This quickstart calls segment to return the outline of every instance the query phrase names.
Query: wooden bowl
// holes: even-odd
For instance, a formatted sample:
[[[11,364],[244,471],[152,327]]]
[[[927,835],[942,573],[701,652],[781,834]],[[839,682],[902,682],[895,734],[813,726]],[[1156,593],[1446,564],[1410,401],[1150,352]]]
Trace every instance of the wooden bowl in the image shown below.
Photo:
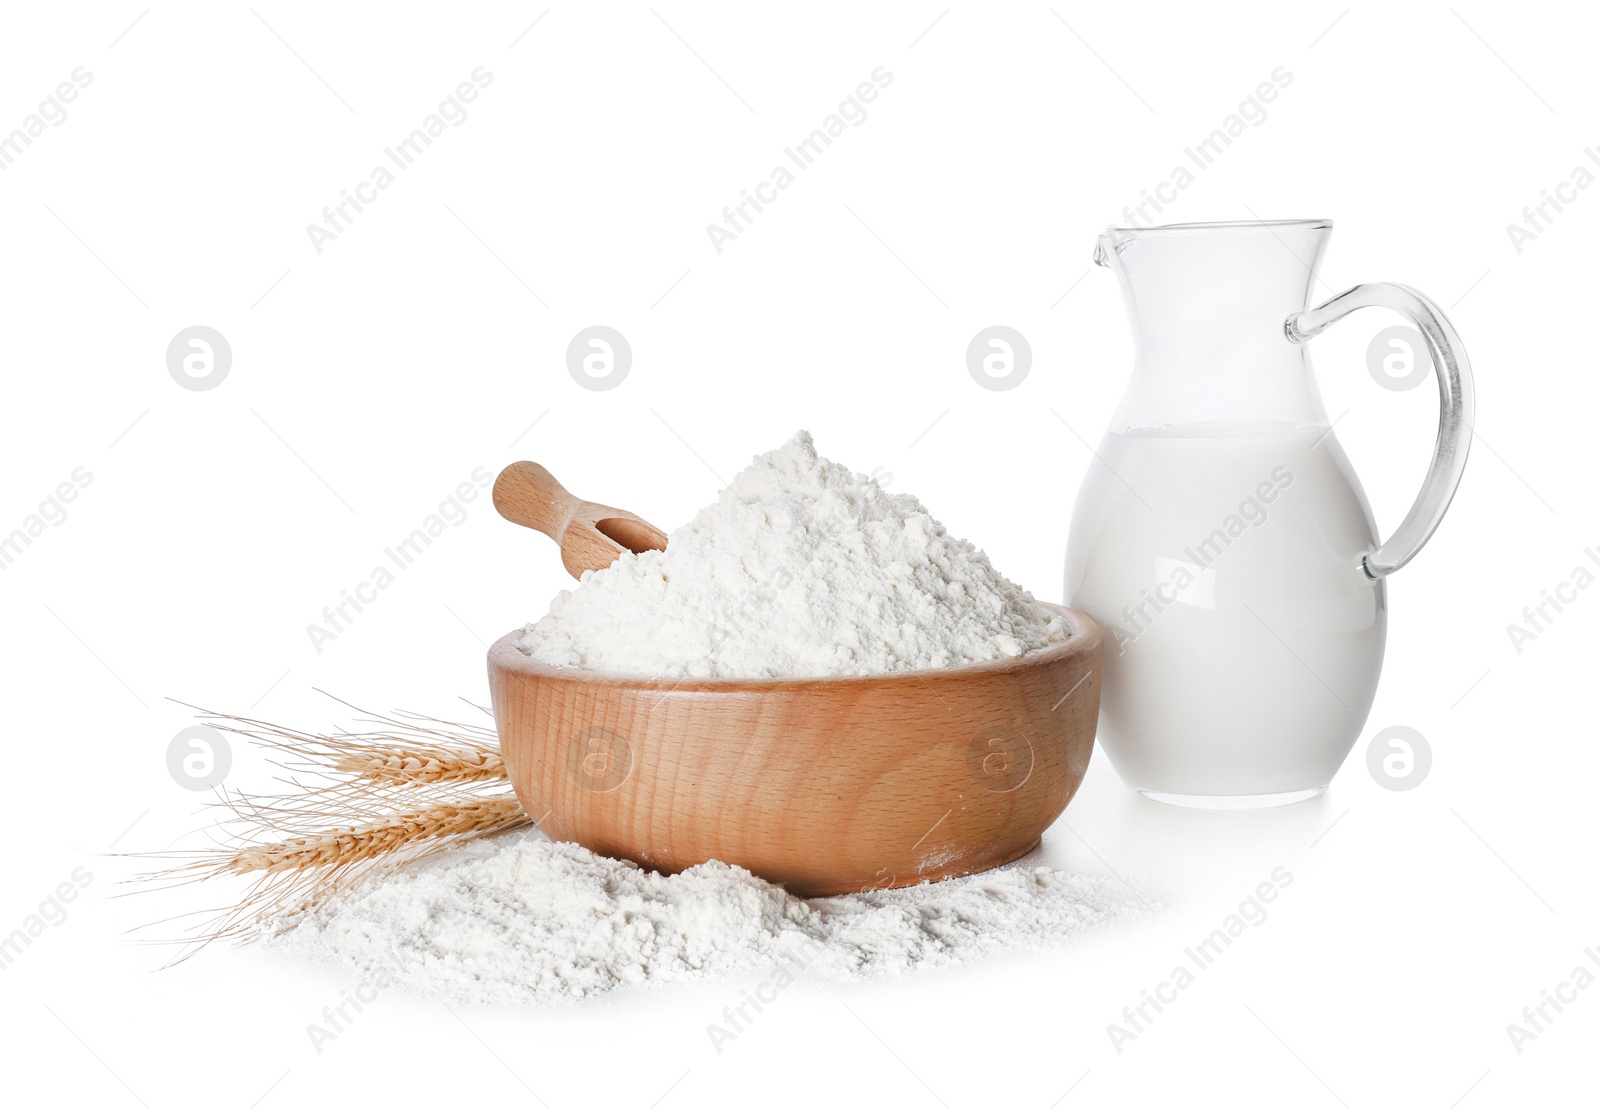
[[[739,680],[625,678],[544,665],[514,648],[520,630],[499,639],[487,657],[495,719],[511,782],[528,816],[549,836],[670,874],[711,859],[741,866],[800,895],[838,894],[938,880],[996,867],[1029,852],[1075,794],[1087,767],[1095,734],[1101,682],[1101,634],[1088,616],[1051,605],[1069,623],[1073,637],[1020,657],[958,668],[868,677]]]

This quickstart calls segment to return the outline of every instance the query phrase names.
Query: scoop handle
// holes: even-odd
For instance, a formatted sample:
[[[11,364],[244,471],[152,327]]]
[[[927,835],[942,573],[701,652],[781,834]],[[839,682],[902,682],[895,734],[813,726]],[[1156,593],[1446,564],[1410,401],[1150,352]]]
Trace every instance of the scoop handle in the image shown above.
[[[507,520],[543,533],[560,544],[578,502],[545,467],[530,461],[519,461],[505,467],[496,479],[492,491],[492,500],[497,511]]]

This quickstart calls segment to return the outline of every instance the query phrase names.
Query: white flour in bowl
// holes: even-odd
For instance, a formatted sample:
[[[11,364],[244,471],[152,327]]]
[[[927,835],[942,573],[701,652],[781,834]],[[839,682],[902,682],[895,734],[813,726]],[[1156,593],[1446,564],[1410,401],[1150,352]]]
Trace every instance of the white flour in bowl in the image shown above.
[[[984,553],[952,535],[912,496],[886,493],[876,482],[817,455],[809,434],[802,431],[781,448],[755,458],[711,504],[670,536],[666,552],[624,553],[609,569],[586,573],[576,588],[559,594],[546,617],[526,627],[517,647],[543,663],[629,675],[711,677],[792,677],[875,674],[956,666],[1016,656],[1070,636],[1067,624],[993,569]]]
[[[275,940],[296,955],[355,969],[369,985],[462,1004],[567,1003],[620,987],[657,986],[699,977],[777,976],[782,987],[804,975],[827,981],[883,976],[974,960],[999,953],[1056,946],[1140,908],[1134,897],[1108,880],[1042,867],[1011,866],[945,882],[831,898],[803,900],[736,867],[710,862],[668,877],[529,832],[510,838],[475,841],[450,855],[386,874],[307,913]]]

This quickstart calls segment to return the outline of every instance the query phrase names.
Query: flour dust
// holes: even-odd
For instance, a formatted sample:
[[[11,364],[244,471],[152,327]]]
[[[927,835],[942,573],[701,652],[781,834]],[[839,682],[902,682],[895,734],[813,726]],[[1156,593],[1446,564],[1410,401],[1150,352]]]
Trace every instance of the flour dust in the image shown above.
[[[446,856],[386,873],[270,932],[273,945],[295,956],[350,969],[387,987],[457,1004],[561,1004],[621,988],[660,987],[700,978],[730,979],[782,969],[826,982],[888,976],[1063,945],[1089,930],[1133,915],[1140,905],[1125,889],[1101,878],[1042,867],[1010,866],[950,881],[830,898],[800,899],[740,868],[709,862],[669,877],[527,831],[514,837],[476,841]]]

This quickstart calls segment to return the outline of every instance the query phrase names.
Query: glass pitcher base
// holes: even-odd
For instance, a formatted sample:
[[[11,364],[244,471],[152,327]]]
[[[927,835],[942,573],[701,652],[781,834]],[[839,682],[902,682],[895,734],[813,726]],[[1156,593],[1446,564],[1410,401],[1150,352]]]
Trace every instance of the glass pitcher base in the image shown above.
[[[1237,795],[1199,795],[1170,793],[1144,789],[1135,789],[1139,795],[1160,803],[1188,808],[1211,809],[1252,809],[1277,807],[1296,803],[1316,797],[1326,791],[1327,785],[1295,791]]]

